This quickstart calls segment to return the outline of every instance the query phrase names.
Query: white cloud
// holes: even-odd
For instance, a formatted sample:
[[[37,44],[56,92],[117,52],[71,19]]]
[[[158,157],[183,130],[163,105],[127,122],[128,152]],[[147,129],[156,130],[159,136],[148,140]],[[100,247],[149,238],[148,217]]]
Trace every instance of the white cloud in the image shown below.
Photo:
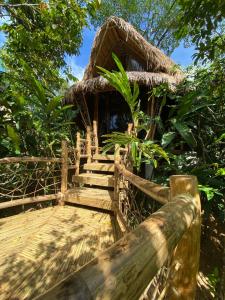
[[[84,74],[85,68],[76,63],[76,57],[74,56],[67,56],[66,55],[65,60],[68,66],[71,70],[72,75],[76,77],[77,78],[79,79],[77,80],[82,80]]]

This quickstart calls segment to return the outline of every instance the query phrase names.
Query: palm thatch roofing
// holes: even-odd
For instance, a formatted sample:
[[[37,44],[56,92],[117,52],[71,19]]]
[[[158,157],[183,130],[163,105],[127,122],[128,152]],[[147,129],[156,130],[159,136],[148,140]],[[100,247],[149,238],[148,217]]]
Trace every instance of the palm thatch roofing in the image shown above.
[[[86,68],[84,75],[83,80],[75,83],[68,91],[66,98],[66,102],[73,102],[74,97],[79,94],[104,92],[114,90],[105,79],[99,76],[97,66],[100,66],[110,70],[116,69],[115,64],[112,58],[112,51],[123,61],[123,58],[128,56],[133,57],[138,63],[139,67],[138,71],[128,70],[127,72],[130,82],[136,81],[139,85],[143,85],[151,87],[167,82],[172,90],[183,78],[183,73],[178,68],[174,62],[159,49],[147,42],[141,34],[134,29],[134,27],[120,18],[112,16],[113,17],[108,18],[102,27],[98,31],[94,40],[89,63]]]

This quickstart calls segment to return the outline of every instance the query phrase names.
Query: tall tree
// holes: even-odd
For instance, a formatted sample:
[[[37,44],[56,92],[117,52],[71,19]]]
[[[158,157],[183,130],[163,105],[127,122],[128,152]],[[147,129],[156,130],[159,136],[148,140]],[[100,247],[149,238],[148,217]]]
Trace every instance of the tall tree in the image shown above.
[[[217,58],[224,58],[225,48],[225,0],[220,0],[176,0],[180,8],[179,10],[178,19],[179,27],[176,28],[176,35],[178,39],[182,39],[188,37],[195,46],[196,44],[196,51],[195,56],[196,60],[201,60],[205,62]]]
[[[6,69],[14,72],[14,76],[19,75],[20,79],[23,68],[20,61],[28,62],[33,71],[38,77],[55,86],[60,86],[59,73],[59,69],[66,66],[65,59],[65,53],[70,54],[78,54],[80,45],[82,41],[82,28],[88,24],[86,20],[88,13],[92,13],[96,5],[97,1],[90,2],[83,0],[79,1],[55,0],[43,1],[39,0],[33,1],[13,0],[9,1],[5,0],[0,6],[0,12],[4,19],[2,19],[3,25],[0,26],[0,30],[4,31],[7,37],[6,42],[1,52],[1,58]]]
[[[107,0],[102,0],[100,7],[96,14],[95,18],[92,18],[92,22],[95,27],[97,27],[103,24],[106,18],[112,15],[120,17],[129,22],[150,42],[156,46],[162,49],[167,54],[171,54],[176,47],[178,46],[178,42],[174,36],[175,27],[178,9],[178,6],[175,0],[119,0],[115,1]]]
[[[65,54],[77,54],[82,40],[82,28],[87,25],[87,19],[89,15],[94,13],[99,0],[88,1],[82,0],[53,0],[43,1],[5,0],[0,5],[0,16],[2,17],[0,29],[4,31],[6,36],[6,41],[0,52],[0,59],[3,63],[4,71],[0,73],[0,87],[1,91],[0,108],[0,156],[23,153],[32,155],[49,154],[49,151],[55,150],[61,139],[69,135],[71,129],[70,124],[75,112],[69,111],[61,104],[60,90],[66,82],[61,73],[63,71],[69,75],[66,68]]]

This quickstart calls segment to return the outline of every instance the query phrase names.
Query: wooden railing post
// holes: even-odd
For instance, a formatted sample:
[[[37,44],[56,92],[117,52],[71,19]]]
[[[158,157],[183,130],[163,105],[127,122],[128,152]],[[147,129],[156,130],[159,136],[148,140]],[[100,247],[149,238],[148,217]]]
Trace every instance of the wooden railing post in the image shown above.
[[[121,162],[120,149],[120,145],[116,144],[115,146],[114,159],[115,168],[114,175],[114,199],[113,197],[114,205],[114,209],[121,226],[122,226],[122,231],[124,232],[128,232],[129,230],[126,221],[123,216],[120,209],[121,204],[120,203],[120,188],[121,182],[120,177],[120,173],[117,167],[116,168],[117,164]]]
[[[59,202],[60,205],[64,205],[65,200],[65,196],[67,189],[68,170],[68,152],[67,143],[64,139],[61,144],[61,158],[62,162],[61,171],[61,196]]]
[[[120,187],[119,172],[117,168],[116,167],[115,165],[114,178],[114,200],[118,206],[119,204],[119,191]],[[117,143],[115,146],[114,161],[115,164],[120,162],[120,147]]]
[[[90,126],[87,126],[86,141],[87,157],[87,163],[91,163],[91,130]]]
[[[93,123],[93,130],[94,138],[95,154],[98,154],[99,152],[98,137],[97,125],[97,121],[94,120]]]
[[[76,167],[75,171],[75,175],[79,175],[80,163],[81,149],[81,147],[80,142],[81,144],[80,137],[80,132],[77,132],[76,137],[76,158],[75,167]]]
[[[178,244],[171,258],[171,265],[168,296],[170,300],[194,300],[195,298],[200,252],[200,243],[201,221],[201,208],[200,197],[198,191],[198,184],[196,176],[175,175],[170,177],[170,201],[175,201],[178,196],[184,195],[188,195],[192,198],[197,211],[197,215],[195,219],[192,223],[190,227],[184,234],[182,238]]]

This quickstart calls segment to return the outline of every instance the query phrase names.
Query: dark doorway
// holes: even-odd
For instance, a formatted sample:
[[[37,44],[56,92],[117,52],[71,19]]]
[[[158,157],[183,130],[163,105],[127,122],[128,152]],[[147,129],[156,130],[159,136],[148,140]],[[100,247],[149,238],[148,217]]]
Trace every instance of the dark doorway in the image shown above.
[[[130,110],[127,104],[120,94],[116,92],[109,92],[107,93],[101,94],[99,98],[99,138],[100,144],[105,139],[102,135],[114,132],[116,131],[121,132],[125,132],[127,129],[128,125],[131,121],[131,117]]]

